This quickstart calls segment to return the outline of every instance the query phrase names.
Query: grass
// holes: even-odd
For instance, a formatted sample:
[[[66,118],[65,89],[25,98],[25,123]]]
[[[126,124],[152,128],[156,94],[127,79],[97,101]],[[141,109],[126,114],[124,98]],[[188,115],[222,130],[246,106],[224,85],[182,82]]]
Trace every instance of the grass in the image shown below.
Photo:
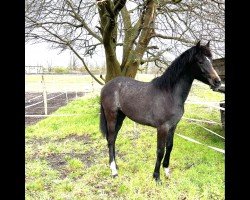
[[[165,178],[163,168],[161,172],[162,185],[156,185],[152,177],[156,156],[156,129],[137,124],[126,118],[119,133],[116,144],[117,159],[119,176],[115,179],[111,178],[108,163],[108,151],[106,141],[101,135],[99,128],[99,97],[84,99],[79,99],[71,102],[66,106],[59,109],[54,114],[66,113],[79,115],[67,117],[49,117],[32,126],[26,128],[26,200],[41,199],[71,200],[128,199],[165,199],[169,200],[186,199],[224,199],[224,155],[203,145],[192,143],[175,134],[174,145],[170,160],[170,169],[172,173],[170,178]],[[182,119],[177,127],[176,132],[195,139],[205,144],[224,149],[224,140],[208,132],[198,125]],[[186,104],[184,117],[188,117],[211,120],[220,122],[220,111],[199,105]],[[197,100],[210,101],[219,101],[224,99],[224,95],[212,91],[203,84],[195,84],[192,88],[189,98]],[[212,130],[220,135],[224,134],[221,125],[201,124],[203,126]]]

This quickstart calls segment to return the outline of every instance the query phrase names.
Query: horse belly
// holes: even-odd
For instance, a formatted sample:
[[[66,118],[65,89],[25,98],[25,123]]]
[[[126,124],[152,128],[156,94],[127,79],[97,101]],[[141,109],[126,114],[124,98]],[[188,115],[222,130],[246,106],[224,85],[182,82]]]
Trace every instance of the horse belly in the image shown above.
[[[155,123],[154,123],[152,114],[151,110],[148,105],[144,105],[144,104],[140,102],[134,102],[136,101],[125,104],[121,104],[121,110],[127,117],[136,122],[140,124],[147,125],[155,127]]]
[[[143,116],[145,117],[140,116],[125,114],[128,118],[137,123],[144,125],[153,126],[151,127],[156,127],[156,125],[153,120],[149,117],[147,116]]]

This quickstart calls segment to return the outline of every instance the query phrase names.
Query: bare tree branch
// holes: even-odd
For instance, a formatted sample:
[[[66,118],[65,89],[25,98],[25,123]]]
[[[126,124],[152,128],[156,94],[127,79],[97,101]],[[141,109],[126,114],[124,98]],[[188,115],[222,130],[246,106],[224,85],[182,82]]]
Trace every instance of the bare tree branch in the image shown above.
[[[196,42],[197,41],[192,41],[184,39],[185,38],[177,37],[170,36],[159,34],[156,34],[152,35],[152,37],[156,37],[169,40],[174,40],[179,41],[185,43],[191,44],[195,44]]]
[[[96,78],[94,74],[92,74],[90,70],[88,68],[84,60],[77,52],[70,44],[68,45],[69,47],[75,54],[82,62],[84,66],[84,67],[86,70],[91,76],[92,78],[93,76],[94,80],[96,80],[99,84],[104,85],[104,83],[100,81],[100,80]]]
[[[126,0],[118,0],[115,2],[114,13],[116,17],[118,14],[125,5],[126,4]]]
[[[74,15],[70,15],[72,16],[80,22],[81,22],[81,24],[88,32],[90,34],[101,42],[102,42],[102,38],[93,31],[89,27],[82,17],[80,16],[78,12],[76,12],[71,2],[72,1],[67,0],[67,3],[72,10],[72,11]]]
[[[219,58],[224,57],[225,25],[224,26],[225,13],[225,0],[207,0],[199,1],[187,0],[183,1],[173,0],[109,0],[84,1],[80,0],[67,0],[59,1],[49,0],[43,1],[25,0],[25,38],[26,42],[38,42],[45,41],[53,44],[53,48],[64,50],[68,48],[75,53],[77,53],[80,60],[84,58],[84,60],[96,53],[104,50],[107,71],[105,82],[118,75],[122,75],[134,77],[140,64],[148,62],[154,63],[156,67],[162,68],[166,67],[171,60],[167,55],[177,56],[185,49],[200,40],[204,42],[211,40],[211,49],[215,58]],[[121,64],[117,59],[117,46],[123,46],[123,52]]]

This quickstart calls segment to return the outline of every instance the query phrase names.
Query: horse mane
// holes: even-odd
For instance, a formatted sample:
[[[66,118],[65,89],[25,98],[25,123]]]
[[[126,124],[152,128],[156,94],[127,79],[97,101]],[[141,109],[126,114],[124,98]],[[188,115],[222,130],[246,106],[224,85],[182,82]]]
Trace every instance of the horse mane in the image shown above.
[[[210,58],[212,57],[212,55],[209,48],[206,46],[199,46],[198,48],[195,46],[192,47],[184,52],[171,63],[171,64],[161,76],[155,78],[150,82],[152,82],[154,86],[161,89],[171,87],[174,85],[185,68],[186,65],[191,63],[193,58],[195,54],[200,53]]]

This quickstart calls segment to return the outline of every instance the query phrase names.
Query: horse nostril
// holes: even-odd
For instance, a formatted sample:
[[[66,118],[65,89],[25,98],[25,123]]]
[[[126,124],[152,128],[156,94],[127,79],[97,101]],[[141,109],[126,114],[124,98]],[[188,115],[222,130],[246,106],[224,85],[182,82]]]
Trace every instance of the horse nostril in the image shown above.
[[[222,82],[218,79],[215,79],[214,81],[215,85],[220,85],[221,83]]]

